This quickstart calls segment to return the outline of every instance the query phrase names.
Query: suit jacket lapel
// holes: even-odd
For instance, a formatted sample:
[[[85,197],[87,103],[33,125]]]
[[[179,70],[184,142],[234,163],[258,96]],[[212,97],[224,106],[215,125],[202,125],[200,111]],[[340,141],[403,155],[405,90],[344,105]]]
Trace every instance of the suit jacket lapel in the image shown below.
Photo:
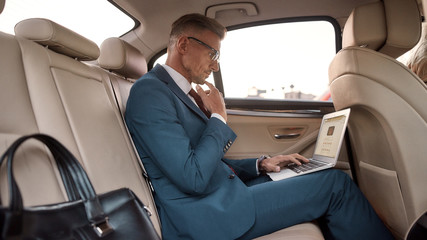
[[[207,122],[208,118],[206,116],[198,107],[187,95],[187,94],[183,92],[175,82],[164,68],[159,64],[152,69],[152,71],[160,80],[164,82],[171,91],[189,108]]]

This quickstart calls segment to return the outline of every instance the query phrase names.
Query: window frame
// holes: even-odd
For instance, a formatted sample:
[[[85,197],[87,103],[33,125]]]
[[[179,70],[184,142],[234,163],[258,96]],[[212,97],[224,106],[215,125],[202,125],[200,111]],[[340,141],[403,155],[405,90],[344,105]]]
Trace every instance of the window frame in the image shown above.
[[[225,102],[228,109],[250,111],[273,112],[277,113],[290,112],[298,112],[305,113],[322,112],[320,113],[329,112],[333,105],[332,101],[323,101],[303,100],[285,99],[281,100],[273,99],[256,99],[234,98],[227,97],[224,92],[224,87],[221,72],[221,70],[213,74],[215,85],[221,93],[223,93],[225,97]],[[335,32],[335,42],[336,54],[342,47],[342,37],[341,28],[338,22],[333,18],[329,16],[312,16],[308,17],[297,17],[285,18],[261,21],[241,24],[227,27],[228,31],[236,30],[244,28],[271,24],[315,21],[326,21],[332,24]]]
[[[127,34],[133,31],[139,27],[140,27],[141,23],[139,20],[132,15],[126,10],[120,6],[113,0],[106,0],[115,7],[126,15],[133,20],[134,24],[134,25],[131,29],[126,32],[122,33],[119,37],[122,37]]]
[[[342,48],[342,44],[341,29],[338,23],[334,18],[327,16],[314,16],[310,17],[299,17],[285,18],[269,20],[255,22],[240,24],[227,27],[227,31],[231,31],[236,30],[252,27],[262,26],[275,24],[288,23],[304,22],[317,21],[325,21],[331,23],[334,29],[335,33],[335,43],[336,53]],[[220,71],[214,73],[215,86],[217,87],[219,91],[223,93],[225,97],[224,87],[221,73],[221,69]]]

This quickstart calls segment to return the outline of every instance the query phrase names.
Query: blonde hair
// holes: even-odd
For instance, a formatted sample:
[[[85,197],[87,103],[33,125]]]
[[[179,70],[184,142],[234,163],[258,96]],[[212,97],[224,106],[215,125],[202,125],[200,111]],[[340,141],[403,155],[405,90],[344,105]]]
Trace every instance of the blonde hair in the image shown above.
[[[427,82],[427,41],[423,40],[419,45],[415,51],[411,56],[408,61],[408,68],[410,68],[414,73],[418,75],[420,79],[421,79],[425,82]]]

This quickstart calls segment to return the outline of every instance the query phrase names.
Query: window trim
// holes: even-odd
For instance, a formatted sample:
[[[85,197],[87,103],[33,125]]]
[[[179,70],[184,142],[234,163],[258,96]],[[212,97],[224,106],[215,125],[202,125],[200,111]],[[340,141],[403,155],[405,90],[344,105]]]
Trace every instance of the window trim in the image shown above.
[[[228,109],[238,110],[253,111],[261,111],[280,113],[302,111],[305,113],[311,113],[316,112],[324,114],[331,112],[331,106],[333,109],[333,103],[329,101],[314,101],[302,100],[288,99],[284,100],[264,99],[252,99],[230,98],[225,98],[225,103]]]
[[[152,57],[150,59],[148,63],[147,64],[148,69],[149,71],[154,67],[154,63],[161,57],[165,54],[167,54],[167,48],[165,48],[163,49],[157,53]]]
[[[231,31],[240,29],[244,28],[260,26],[267,25],[285,23],[298,22],[321,21],[326,21],[330,23],[331,23],[334,28],[335,32],[336,50],[337,53],[342,47],[342,39],[341,28],[338,22],[333,18],[329,16],[307,16],[305,17],[297,17],[283,18],[267,20],[253,22],[234,25],[227,27],[227,31]]]
[[[108,2],[118,9],[134,21],[134,25],[131,29],[124,33],[119,36],[122,37],[132,31],[133,31],[141,25],[140,21],[139,21],[132,15],[127,11],[120,6],[113,0],[108,0]]]

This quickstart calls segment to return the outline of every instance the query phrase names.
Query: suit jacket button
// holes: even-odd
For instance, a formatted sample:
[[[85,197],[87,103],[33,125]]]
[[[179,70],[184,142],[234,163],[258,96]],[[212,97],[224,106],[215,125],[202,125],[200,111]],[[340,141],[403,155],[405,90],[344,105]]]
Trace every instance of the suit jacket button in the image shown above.
[[[235,177],[235,175],[233,174],[231,174],[227,177],[230,179],[234,179]]]

